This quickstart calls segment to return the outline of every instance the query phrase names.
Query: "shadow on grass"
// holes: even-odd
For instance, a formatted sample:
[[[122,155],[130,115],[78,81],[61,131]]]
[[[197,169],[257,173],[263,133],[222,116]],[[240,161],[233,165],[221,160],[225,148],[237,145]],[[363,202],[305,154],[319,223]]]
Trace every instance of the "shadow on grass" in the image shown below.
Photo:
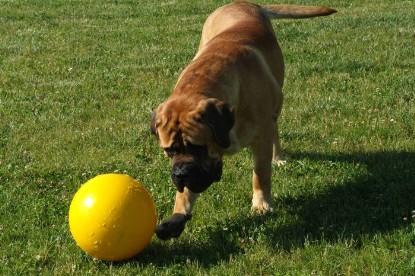
[[[312,196],[307,195],[274,199],[277,209],[273,214],[262,216],[241,215],[236,218],[207,229],[203,235],[208,235],[204,244],[184,244],[183,239],[165,243],[157,243],[138,256],[135,260],[142,265],[151,264],[158,266],[169,266],[175,264],[182,264],[188,261],[195,262],[204,267],[208,267],[224,261],[228,261],[233,256],[243,253],[246,248],[246,238],[253,236],[262,240],[277,251],[294,249],[303,247],[306,242],[333,241],[353,239],[356,246],[361,245],[363,236],[373,236],[409,226],[411,213],[415,208],[415,153],[407,152],[388,152],[327,155],[311,153],[293,152],[287,154],[294,160],[306,159],[316,161],[346,162],[366,166],[368,174],[336,186],[330,187],[322,192]],[[278,205],[283,207],[291,220],[282,223]],[[407,222],[402,218],[408,217]]]
[[[312,239],[319,239],[323,237],[329,240],[352,237],[357,239],[362,235],[388,232],[409,224],[402,219],[411,215],[411,211],[415,209],[415,153],[407,152],[377,152],[375,153],[362,153],[327,155],[323,155],[311,153],[290,153],[292,159],[306,159],[318,161],[346,162],[366,166],[367,174],[351,180],[340,185],[334,186],[313,197],[306,196],[287,200],[283,205],[290,204],[298,207],[297,213],[301,220],[300,226],[306,229],[305,233]]]

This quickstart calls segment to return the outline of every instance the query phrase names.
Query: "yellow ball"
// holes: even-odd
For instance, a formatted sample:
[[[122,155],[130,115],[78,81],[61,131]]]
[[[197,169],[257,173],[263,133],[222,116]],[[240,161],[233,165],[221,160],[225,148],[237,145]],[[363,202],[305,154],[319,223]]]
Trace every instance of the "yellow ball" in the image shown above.
[[[155,230],[157,218],[156,208],[153,199],[147,190],[143,185],[127,175],[119,174],[104,174],[91,179],[80,188],[75,195],[71,203],[69,211],[69,226],[73,237],[78,245],[88,254],[98,259],[109,261],[118,261],[130,258],[142,251],[149,243]]]

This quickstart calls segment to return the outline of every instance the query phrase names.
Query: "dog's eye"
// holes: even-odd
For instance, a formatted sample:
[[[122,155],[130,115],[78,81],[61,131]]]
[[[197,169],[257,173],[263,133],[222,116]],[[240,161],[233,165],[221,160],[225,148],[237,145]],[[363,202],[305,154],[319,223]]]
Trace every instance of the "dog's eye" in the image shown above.
[[[200,155],[205,153],[206,151],[206,146],[202,146],[189,143],[188,143],[186,147],[187,152],[193,155]]]
[[[173,158],[176,154],[177,156],[178,151],[179,150],[173,147],[168,147],[170,148],[164,148],[164,150],[168,156],[168,157]]]

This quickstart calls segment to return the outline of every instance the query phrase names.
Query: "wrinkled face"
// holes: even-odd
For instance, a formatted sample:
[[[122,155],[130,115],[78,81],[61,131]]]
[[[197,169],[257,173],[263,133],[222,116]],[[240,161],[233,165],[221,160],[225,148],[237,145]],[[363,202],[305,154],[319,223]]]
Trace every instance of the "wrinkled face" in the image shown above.
[[[179,138],[169,147],[165,147],[163,148],[167,156],[172,159],[172,167],[171,178],[176,187],[179,192],[183,192],[184,187],[187,187],[191,192],[198,193],[205,191],[213,182],[220,180],[222,173],[222,160],[219,156],[213,157],[209,155],[209,150],[207,145],[197,145],[185,140]]]
[[[233,125],[233,115],[229,108],[222,103],[220,107],[218,101],[205,100],[197,105],[192,107],[185,105],[180,101],[167,101],[161,105],[154,113],[151,122],[152,133],[158,137],[160,146],[172,161],[171,179],[179,192],[183,192],[185,186],[194,193],[200,193],[207,189],[214,182],[220,180],[222,173],[222,163],[223,149],[229,146],[229,132]],[[221,113],[214,115],[218,110],[226,107],[228,111],[221,110]]]

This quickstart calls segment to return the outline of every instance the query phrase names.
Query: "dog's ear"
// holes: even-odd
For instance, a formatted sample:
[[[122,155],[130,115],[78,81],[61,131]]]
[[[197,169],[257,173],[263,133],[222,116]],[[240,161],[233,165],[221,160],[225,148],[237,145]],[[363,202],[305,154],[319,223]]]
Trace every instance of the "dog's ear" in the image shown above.
[[[201,113],[201,119],[211,130],[215,139],[219,146],[223,148],[228,148],[230,145],[229,133],[233,126],[234,126],[235,120],[234,114],[232,108],[227,104],[219,100],[215,99],[209,99],[204,101],[202,106],[203,110]]]

